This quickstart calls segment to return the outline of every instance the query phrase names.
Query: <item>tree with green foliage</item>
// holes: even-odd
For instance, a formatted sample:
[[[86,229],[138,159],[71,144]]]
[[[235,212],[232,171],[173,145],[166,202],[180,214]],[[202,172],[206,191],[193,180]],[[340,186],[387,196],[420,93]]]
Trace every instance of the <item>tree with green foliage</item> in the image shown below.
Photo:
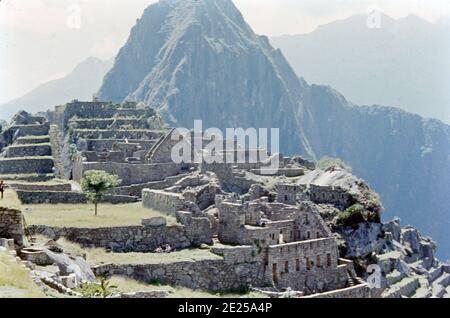
[[[109,174],[104,171],[93,170],[85,172],[83,179],[81,181],[81,187],[87,198],[90,202],[94,203],[95,207],[95,216],[99,215],[98,214],[98,204],[103,197],[106,191],[110,190],[118,186],[121,181],[118,176]]]

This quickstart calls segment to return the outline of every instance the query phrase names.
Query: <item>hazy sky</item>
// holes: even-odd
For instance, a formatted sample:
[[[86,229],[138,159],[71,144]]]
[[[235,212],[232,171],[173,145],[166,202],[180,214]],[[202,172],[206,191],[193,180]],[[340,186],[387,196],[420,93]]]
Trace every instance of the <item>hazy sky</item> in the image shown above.
[[[39,84],[65,75],[72,70],[75,65],[91,55],[105,59],[112,58],[127,39],[130,29],[141,15],[145,7],[157,0],[0,0],[0,103],[24,94]],[[365,13],[374,7],[395,18],[415,14],[433,23],[444,16],[450,16],[450,1],[445,0],[271,0],[233,0],[246,19],[258,34],[275,35],[311,32],[319,25],[356,14]]]

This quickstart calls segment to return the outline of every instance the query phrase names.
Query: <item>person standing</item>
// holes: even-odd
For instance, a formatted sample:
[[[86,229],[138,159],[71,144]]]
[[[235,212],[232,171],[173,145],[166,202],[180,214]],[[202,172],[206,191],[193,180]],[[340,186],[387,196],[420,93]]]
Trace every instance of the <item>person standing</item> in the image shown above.
[[[1,199],[5,198],[4,197],[4,193],[6,185],[5,184],[3,180],[0,180],[0,191]]]

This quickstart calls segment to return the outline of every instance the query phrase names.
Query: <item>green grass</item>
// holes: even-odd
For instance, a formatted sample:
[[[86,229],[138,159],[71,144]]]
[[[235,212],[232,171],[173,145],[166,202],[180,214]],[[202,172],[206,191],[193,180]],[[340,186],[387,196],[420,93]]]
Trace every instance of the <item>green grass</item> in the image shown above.
[[[144,291],[164,291],[168,293],[170,298],[267,298],[264,294],[253,292],[245,294],[222,294],[216,293],[216,294],[205,291],[199,290],[193,290],[185,288],[165,285],[160,285],[148,284],[124,277],[120,276],[114,276],[109,279],[112,285],[117,286],[117,291],[125,293],[131,292]]]
[[[51,179],[51,180],[40,182],[33,182],[21,180],[13,181],[8,182],[9,185],[13,184],[26,185],[39,185],[50,186],[54,185],[71,184],[68,181],[59,179]]]
[[[140,225],[142,219],[154,217],[166,217],[169,225],[177,224],[175,218],[167,216],[159,212],[148,209],[142,207],[142,203],[137,203],[123,204],[119,205],[99,204],[97,218],[94,214],[94,206],[91,204],[60,204],[24,205],[25,216],[28,224],[41,225],[45,225],[57,227],[99,228],[103,227],[126,226]]]
[[[46,296],[33,281],[27,270],[18,264],[5,252],[0,252],[0,298],[42,298]]]
[[[67,253],[74,256],[84,255],[89,263],[93,265],[106,264],[136,265],[149,264],[165,264],[179,262],[186,262],[204,260],[222,260],[222,257],[212,253],[207,249],[187,249],[167,254],[145,253],[110,253],[101,248],[84,248],[77,244],[63,238],[56,241],[63,249]],[[49,240],[44,237],[38,235],[37,240],[43,242]]]
[[[126,226],[141,225],[142,219],[154,217],[166,217],[168,225],[173,225],[177,223],[175,218],[154,210],[143,208],[141,203],[135,203],[115,205],[107,204],[99,204],[98,216],[94,217],[94,206],[91,204],[54,204],[22,205],[19,201],[15,192],[9,189],[5,191],[4,201],[0,201],[0,205],[8,208],[21,209],[24,213],[28,225],[44,225],[56,227],[100,228],[105,227]]]
[[[5,189],[7,190],[4,193],[4,197],[1,201],[0,199],[0,206],[8,208],[16,209],[20,209],[22,207],[20,202],[15,192],[9,189]]]

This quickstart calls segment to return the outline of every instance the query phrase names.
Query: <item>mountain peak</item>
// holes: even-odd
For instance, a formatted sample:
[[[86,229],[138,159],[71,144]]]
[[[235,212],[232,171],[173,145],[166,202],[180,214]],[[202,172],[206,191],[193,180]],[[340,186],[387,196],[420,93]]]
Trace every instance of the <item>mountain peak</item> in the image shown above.
[[[295,115],[285,120],[281,112],[294,113],[300,108],[298,104],[300,81],[282,55],[280,51],[272,48],[267,38],[256,35],[247,23],[232,1],[214,0],[164,0],[147,8],[142,17],[133,28],[126,44],[120,51],[113,68],[105,78],[99,93],[100,98],[117,102],[128,100],[147,103],[158,109],[163,117],[171,123],[190,128],[196,119],[202,119],[205,126],[222,128],[233,127],[290,127],[291,131],[298,131]],[[287,148],[292,150],[306,141],[299,131],[290,144],[286,140]]]

